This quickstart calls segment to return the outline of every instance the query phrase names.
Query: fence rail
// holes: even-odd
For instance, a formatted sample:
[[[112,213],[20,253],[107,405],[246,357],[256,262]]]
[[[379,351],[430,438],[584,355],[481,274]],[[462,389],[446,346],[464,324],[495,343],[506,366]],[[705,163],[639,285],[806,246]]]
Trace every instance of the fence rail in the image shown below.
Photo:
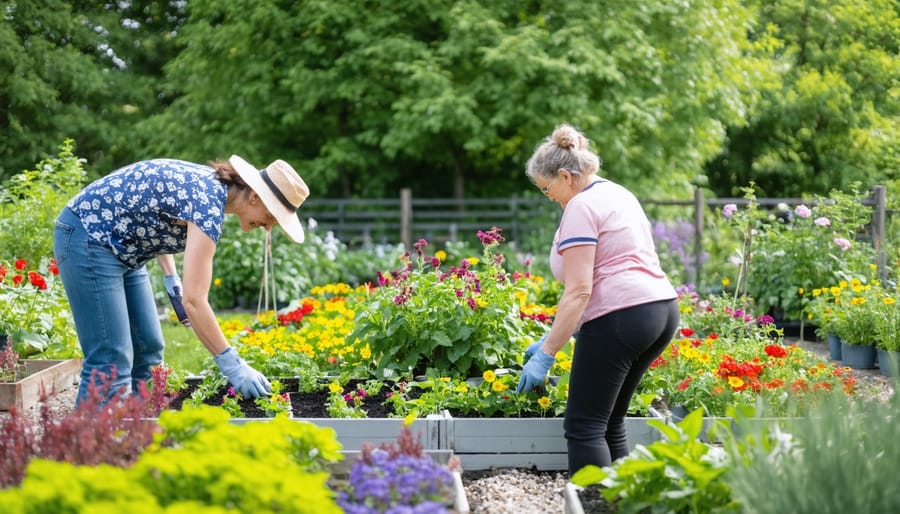
[[[546,220],[558,217],[560,211],[556,205],[543,198],[522,198],[518,197],[481,199],[413,198],[410,189],[403,189],[396,199],[312,199],[303,204],[303,216],[316,219],[319,229],[333,231],[335,236],[351,245],[401,242],[410,249],[414,237],[422,237],[435,242],[460,240],[460,234],[472,234],[476,231],[494,226],[502,227],[508,240],[518,241],[530,231],[545,226]],[[704,218],[707,209],[720,207],[728,204],[747,205],[748,200],[744,198],[705,198],[701,189],[696,189],[692,200],[641,199],[644,206],[684,206],[693,210],[694,283],[699,283],[702,269]],[[861,202],[873,209],[870,237],[877,254],[877,264],[883,278],[886,273],[886,259],[885,242],[887,203],[885,186],[875,185],[870,197]],[[757,198],[757,203],[764,207],[773,207],[783,203],[788,205],[813,204],[815,200],[808,198]]]

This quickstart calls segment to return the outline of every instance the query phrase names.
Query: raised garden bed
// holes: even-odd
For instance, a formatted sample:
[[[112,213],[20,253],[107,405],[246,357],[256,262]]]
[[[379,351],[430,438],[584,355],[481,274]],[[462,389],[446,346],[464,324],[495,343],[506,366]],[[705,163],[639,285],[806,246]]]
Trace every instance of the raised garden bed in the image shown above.
[[[24,368],[24,376],[13,382],[0,382],[0,410],[7,411],[14,407],[19,410],[29,409],[39,402],[43,391],[48,395],[70,388],[76,383],[81,370],[81,359],[51,360],[30,359],[19,362]]]

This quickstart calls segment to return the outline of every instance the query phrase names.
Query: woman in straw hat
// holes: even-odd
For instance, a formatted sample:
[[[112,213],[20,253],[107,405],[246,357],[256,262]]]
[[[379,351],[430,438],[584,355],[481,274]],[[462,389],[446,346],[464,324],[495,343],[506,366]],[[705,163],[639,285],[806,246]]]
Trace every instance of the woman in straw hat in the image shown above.
[[[151,368],[163,362],[164,341],[145,263],[156,258],[165,275],[165,286],[170,297],[183,300],[185,323],[192,327],[203,345],[215,356],[215,362],[236,390],[245,396],[258,397],[271,392],[267,378],[247,364],[227,342],[207,298],[212,277],[213,259],[226,213],[238,216],[243,231],[280,225],[293,241],[302,243],[305,233],[295,211],[310,194],[304,181],[289,164],[279,159],[260,171],[235,154],[227,161],[210,162],[210,166],[170,159],[147,160],[125,166],[85,187],[68,202],[56,221],[53,252],[72,311],[84,359],[76,405],[87,397],[90,382],[100,376],[111,377],[109,395],[138,391],[139,383],[149,379]],[[177,272],[173,254],[183,252],[183,286]]]

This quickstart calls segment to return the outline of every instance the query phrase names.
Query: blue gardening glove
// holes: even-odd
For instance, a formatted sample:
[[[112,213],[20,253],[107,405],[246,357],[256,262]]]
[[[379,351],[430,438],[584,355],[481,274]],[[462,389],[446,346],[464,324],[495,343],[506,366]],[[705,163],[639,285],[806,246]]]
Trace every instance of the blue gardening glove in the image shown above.
[[[261,373],[250,366],[241,358],[233,347],[230,347],[214,358],[217,365],[222,373],[236,390],[244,397],[258,397],[270,394],[271,387],[267,379]]]
[[[546,332],[539,340],[529,345],[524,354],[523,365],[528,362],[532,355],[541,348],[547,337]]]
[[[181,281],[177,273],[172,275],[164,275],[164,281],[166,290],[169,296],[181,297],[183,289]]]
[[[538,348],[534,352],[527,362],[524,366],[522,371],[520,381],[516,390],[517,393],[526,392],[530,391],[535,387],[543,385],[550,369],[555,361],[555,357],[548,355]]]

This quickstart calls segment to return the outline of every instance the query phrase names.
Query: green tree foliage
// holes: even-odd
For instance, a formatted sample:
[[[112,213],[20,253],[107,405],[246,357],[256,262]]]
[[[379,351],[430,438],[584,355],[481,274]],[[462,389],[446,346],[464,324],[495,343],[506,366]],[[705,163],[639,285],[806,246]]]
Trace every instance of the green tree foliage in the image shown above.
[[[32,166],[63,140],[70,137],[76,141],[80,152],[91,164],[95,174],[104,174],[142,150],[135,145],[134,125],[139,117],[158,111],[166,98],[159,86],[160,65],[174,55],[174,29],[184,19],[179,14],[183,2],[143,0],[104,3],[55,0],[0,0],[0,97],[0,180]]]
[[[832,189],[844,189],[854,181],[872,184],[897,177],[900,166],[900,61],[900,4],[893,0],[781,0],[759,2],[758,18],[749,35],[756,45],[748,57],[770,61],[778,78],[765,83],[758,93],[759,100],[748,116],[747,126],[729,126],[729,141],[722,155],[708,166],[711,188],[723,195],[734,195],[751,180],[757,184],[763,196],[797,196],[813,193],[825,194]]]
[[[649,188],[681,189],[720,148],[726,124],[739,124],[743,110],[741,90],[749,85],[740,67],[747,14],[737,1],[704,1],[664,5],[648,0],[629,2],[425,2],[278,2],[194,0],[188,3],[188,21],[180,32],[185,50],[166,66],[169,87],[181,93],[169,109],[145,123],[149,151],[199,160],[239,153],[261,165],[277,156],[296,164],[311,181],[314,196],[394,194],[392,189],[408,185],[419,196],[503,195],[528,186],[521,171],[535,144],[561,122],[571,122],[584,129],[608,164],[609,176]]]

